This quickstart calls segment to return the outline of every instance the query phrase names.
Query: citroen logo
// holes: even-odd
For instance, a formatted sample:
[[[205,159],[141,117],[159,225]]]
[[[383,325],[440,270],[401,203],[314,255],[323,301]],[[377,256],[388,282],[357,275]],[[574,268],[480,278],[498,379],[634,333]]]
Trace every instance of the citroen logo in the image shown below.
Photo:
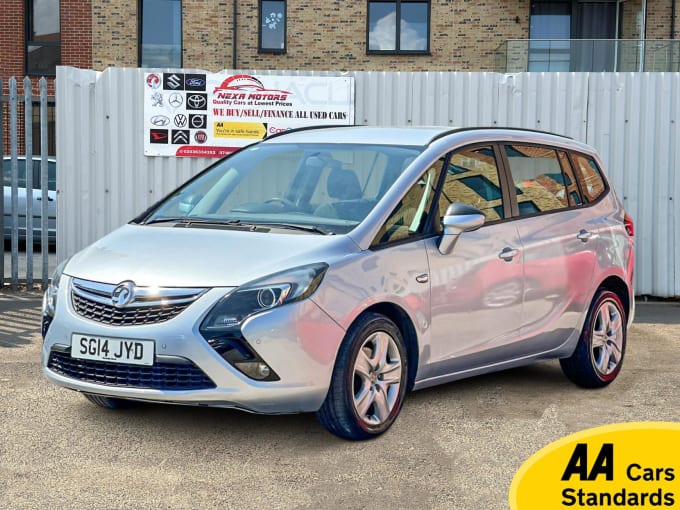
[[[134,292],[135,286],[134,282],[130,281],[122,282],[116,286],[112,293],[111,299],[113,306],[118,308],[122,308],[126,306],[133,301],[134,297]]]

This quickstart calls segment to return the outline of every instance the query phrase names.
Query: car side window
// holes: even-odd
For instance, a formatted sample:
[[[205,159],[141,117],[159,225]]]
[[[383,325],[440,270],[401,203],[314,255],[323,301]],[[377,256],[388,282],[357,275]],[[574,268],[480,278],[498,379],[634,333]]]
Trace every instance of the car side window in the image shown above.
[[[26,188],[26,180],[25,161],[21,159],[17,160],[18,176],[18,188]],[[11,186],[11,161],[7,159],[3,161],[3,172],[4,186]]]
[[[440,159],[437,163],[431,166],[408,191],[381,227],[373,241],[371,246],[374,247],[405,240],[423,233],[428,215],[431,210],[433,201],[443,165],[444,160]]]
[[[568,207],[568,202],[565,176],[562,171],[556,151],[548,147],[519,145],[515,144],[505,146],[506,155],[510,168],[520,216],[558,210]]]
[[[574,163],[576,176],[581,187],[583,198],[586,203],[591,203],[597,200],[605,191],[605,185],[599,169],[597,165],[593,159],[579,154],[572,154],[572,159]]]
[[[33,189],[37,190],[41,190],[41,161],[37,158],[33,163]],[[56,165],[53,161],[48,161],[48,190],[52,191],[56,191]]]
[[[502,196],[498,167],[493,149],[490,145],[460,150],[452,154],[448,166],[444,184],[439,199],[440,222],[449,205],[453,203],[462,203],[476,207],[485,215],[487,223],[493,221],[499,220],[504,217]]]

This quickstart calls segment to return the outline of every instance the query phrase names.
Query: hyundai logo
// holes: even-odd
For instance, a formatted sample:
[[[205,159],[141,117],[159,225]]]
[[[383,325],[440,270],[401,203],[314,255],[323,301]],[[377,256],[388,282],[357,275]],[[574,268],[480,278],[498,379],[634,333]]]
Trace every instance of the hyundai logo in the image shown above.
[[[111,297],[112,305],[117,308],[122,308],[126,306],[133,301],[134,297],[134,292],[135,286],[134,282],[130,281],[126,281],[117,285],[113,291]]]
[[[156,116],[151,117],[150,122],[155,126],[165,126],[169,124],[170,123],[170,119],[168,117],[160,115],[156,115]]]

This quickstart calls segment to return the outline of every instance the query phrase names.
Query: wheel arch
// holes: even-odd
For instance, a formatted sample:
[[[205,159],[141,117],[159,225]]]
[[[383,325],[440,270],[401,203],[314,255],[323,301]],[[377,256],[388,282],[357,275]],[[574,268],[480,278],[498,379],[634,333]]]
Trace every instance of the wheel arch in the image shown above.
[[[380,302],[372,305],[362,312],[354,321],[358,320],[361,315],[368,312],[378,313],[390,319],[399,329],[404,339],[407,351],[408,361],[408,373],[407,390],[411,391],[415,382],[419,358],[419,351],[417,333],[414,325],[411,319],[404,309],[395,303],[387,302]]]
[[[618,276],[612,275],[603,280],[597,289],[605,289],[615,293],[619,298],[624,306],[626,318],[630,318],[631,306],[631,300],[629,288],[625,281]]]

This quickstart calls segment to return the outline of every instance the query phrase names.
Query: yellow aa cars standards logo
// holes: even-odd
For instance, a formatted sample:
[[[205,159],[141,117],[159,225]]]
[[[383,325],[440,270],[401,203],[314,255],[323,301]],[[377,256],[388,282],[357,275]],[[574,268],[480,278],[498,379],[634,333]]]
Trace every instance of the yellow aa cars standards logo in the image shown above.
[[[680,423],[654,422],[640,422],[603,426],[572,434],[545,447],[528,459],[517,472],[511,484],[509,499],[511,510],[612,509],[634,508],[639,509],[680,508]]]

